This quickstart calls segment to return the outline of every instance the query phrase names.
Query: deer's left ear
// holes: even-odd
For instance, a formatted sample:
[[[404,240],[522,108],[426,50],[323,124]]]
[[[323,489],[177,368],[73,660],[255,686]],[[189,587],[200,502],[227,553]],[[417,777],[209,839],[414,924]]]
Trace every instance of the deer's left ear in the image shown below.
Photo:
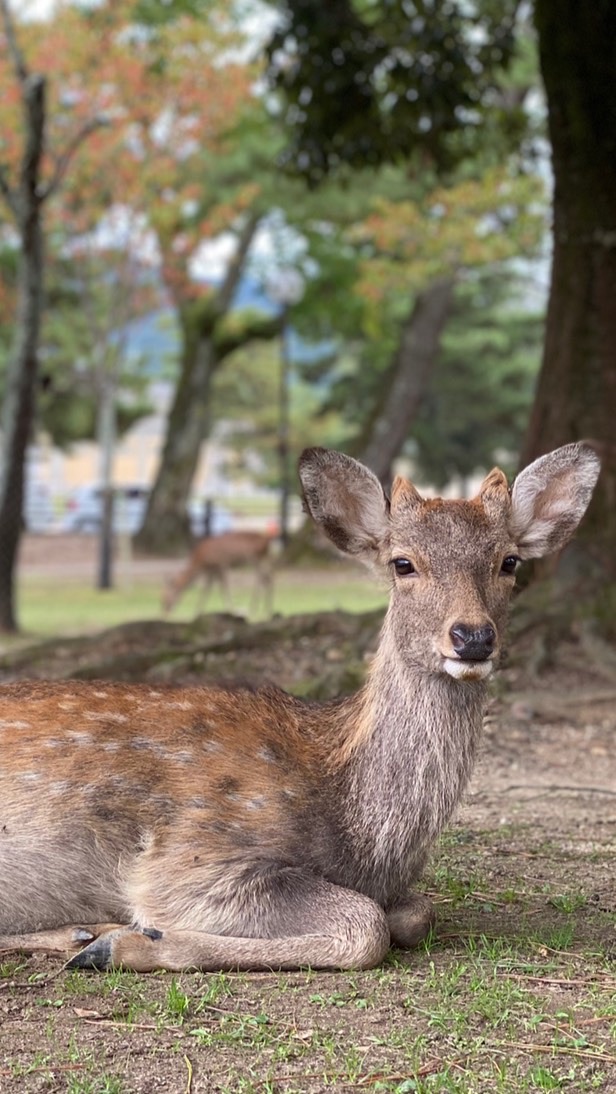
[[[600,472],[600,460],[590,443],[580,442],[562,447],[538,459],[522,471],[515,481],[512,490],[511,532],[521,558],[538,558],[561,549],[572,536],[587,508]]]

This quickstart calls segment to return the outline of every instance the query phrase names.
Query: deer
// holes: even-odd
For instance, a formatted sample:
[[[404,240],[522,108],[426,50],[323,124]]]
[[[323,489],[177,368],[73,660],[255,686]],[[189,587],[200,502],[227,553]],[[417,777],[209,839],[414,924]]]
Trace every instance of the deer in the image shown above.
[[[271,553],[273,540],[271,534],[252,531],[230,531],[201,540],[193,549],[186,564],[170,581],[163,592],[162,603],[163,612],[168,615],[184,591],[197,580],[202,579],[202,591],[197,611],[202,610],[207,595],[216,581],[220,582],[226,608],[230,611],[232,607],[228,581],[228,572],[230,568],[254,564],[256,581],[251,609],[256,610],[261,591],[267,614],[271,616],[273,587]]]
[[[68,968],[154,970],[366,969],[381,963],[390,946],[415,947],[435,925],[434,906],[417,885],[432,846],[452,816],[468,783],[481,734],[488,684],[502,652],[504,627],[519,561],[559,551],[570,538],[587,508],[600,468],[592,443],[576,442],[541,457],[521,472],[510,489],[501,469],[488,474],[475,497],[465,500],[425,499],[408,479],[396,477],[389,497],[371,470],[343,453],[314,447],[303,452],[299,466],[305,509],[342,552],[389,576],[390,596],[376,652],[365,683],[356,694],[319,704],[303,701],[271,685],[154,687],[147,683],[41,681],[8,683],[0,691],[0,950],[65,954]]]

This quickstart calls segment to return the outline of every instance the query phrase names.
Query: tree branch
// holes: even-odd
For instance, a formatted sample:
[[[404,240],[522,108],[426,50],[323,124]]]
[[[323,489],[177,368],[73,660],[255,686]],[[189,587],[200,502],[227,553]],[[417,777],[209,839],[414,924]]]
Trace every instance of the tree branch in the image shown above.
[[[424,395],[439,353],[441,337],[452,307],[455,279],[453,275],[430,283],[418,296],[412,309],[401,329],[399,342],[390,371],[387,385],[359,455],[360,459],[386,484],[390,475],[392,462],[400,454]]]
[[[18,214],[18,206],[16,194],[14,190],[10,185],[8,179],[6,169],[3,165],[0,165],[0,192],[13,215],[17,218]]]
[[[7,0],[0,0],[0,13],[8,46],[8,50],[17,79],[22,83],[28,78],[28,70],[24,58],[17,41],[13,20],[9,9]]]
[[[59,188],[72,158],[81,144],[96,129],[109,124],[103,116],[96,116],[83,124],[71,140],[65,150],[56,159],[54,173],[48,184],[40,191],[40,201],[44,202]]]
[[[217,312],[223,316],[228,310],[233,295],[241,277],[246,257],[260,221],[260,214],[253,212],[248,215],[247,220],[239,234],[237,250],[230,263],[223,281],[217,295]]]

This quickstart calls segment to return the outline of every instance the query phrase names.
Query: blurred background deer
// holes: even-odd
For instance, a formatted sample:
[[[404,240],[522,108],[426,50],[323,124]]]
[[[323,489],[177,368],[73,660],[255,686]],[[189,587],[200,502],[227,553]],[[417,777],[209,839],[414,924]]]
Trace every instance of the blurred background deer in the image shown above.
[[[272,614],[273,604],[273,549],[274,537],[270,532],[240,531],[229,531],[200,541],[192,551],[184,567],[168,582],[162,597],[162,609],[165,614],[169,613],[185,590],[197,581],[201,581],[201,590],[196,609],[196,614],[202,611],[208,595],[215,583],[220,584],[226,610],[233,610],[227,573],[230,569],[251,566],[254,572],[255,582],[250,611],[256,611],[261,601],[268,616]]]

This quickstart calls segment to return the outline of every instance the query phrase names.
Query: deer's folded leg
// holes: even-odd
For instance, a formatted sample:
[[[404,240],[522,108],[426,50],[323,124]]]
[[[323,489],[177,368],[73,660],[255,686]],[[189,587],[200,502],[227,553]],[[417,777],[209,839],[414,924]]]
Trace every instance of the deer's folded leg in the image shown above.
[[[66,954],[81,949],[88,943],[92,942],[99,936],[121,928],[118,924],[106,923],[95,924],[73,925],[24,934],[6,935],[0,935],[0,953],[13,951],[28,954],[39,952],[56,953]]]
[[[245,922],[247,904],[252,902],[255,938],[195,930],[145,928],[141,931],[128,928],[117,929],[99,937],[71,959],[69,967],[105,969],[119,966],[141,972],[163,969],[174,971],[192,968],[207,970],[294,969],[305,967],[336,969],[373,967],[382,960],[389,947],[390,939],[385,913],[373,900],[358,893],[294,871],[271,879],[269,893],[260,888],[257,902],[250,892],[236,893],[233,901]]]

